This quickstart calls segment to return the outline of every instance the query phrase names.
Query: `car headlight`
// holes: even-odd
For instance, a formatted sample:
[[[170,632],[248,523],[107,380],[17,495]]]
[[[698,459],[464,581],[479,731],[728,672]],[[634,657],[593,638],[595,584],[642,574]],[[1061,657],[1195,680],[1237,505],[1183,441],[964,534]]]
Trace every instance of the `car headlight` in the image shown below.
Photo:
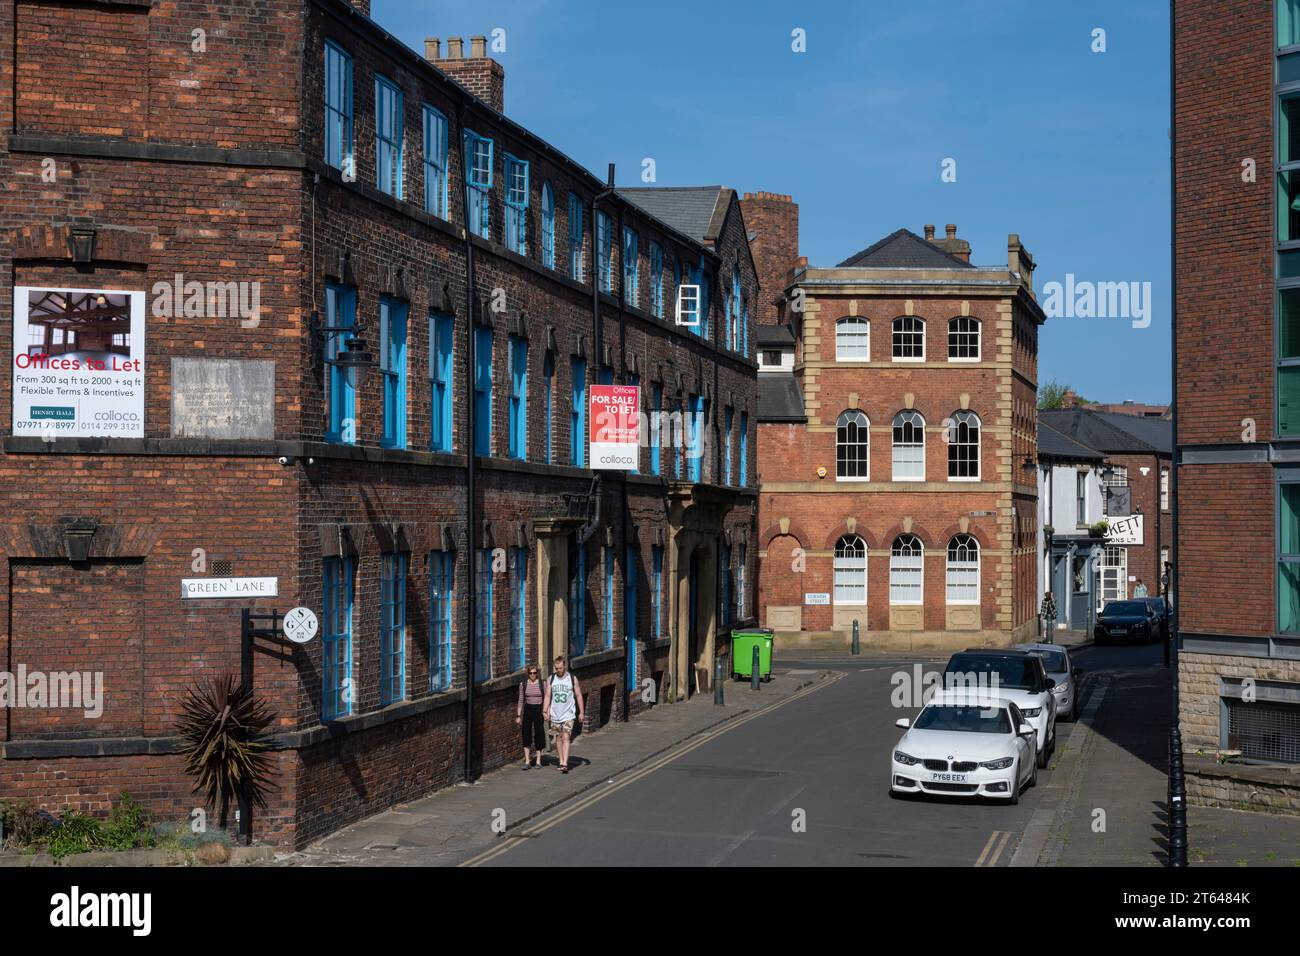
[[[1035,718],[1040,715],[1042,708],[1040,707],[1022,709],[1022,715],[1029,718]]]
[[[1003,770],[1011,767],[1014,762],[1014,757],[1005,757],[994,760],[980,763],[980,767],[991,770]]]
[[[899,750],[895,750],[893,755],[895,761],[908,766],[912,766],[922,762],[920,758],[916,758]]]

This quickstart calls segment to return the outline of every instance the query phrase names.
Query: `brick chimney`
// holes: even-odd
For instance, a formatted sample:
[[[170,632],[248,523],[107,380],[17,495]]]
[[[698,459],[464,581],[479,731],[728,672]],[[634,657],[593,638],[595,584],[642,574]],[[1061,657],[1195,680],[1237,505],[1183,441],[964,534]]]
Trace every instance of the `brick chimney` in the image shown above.
[[[925,239],[964,262],[970,263],[970,246],[968,242],[957,238],[957,228],[955,224],[946,224],[946,237],[942,240],[935,240],[934,235],[934,226],[927,224],[925,228]]]
[[[798,258],[798,207],[789,195],[766,192],[748,192],[743,195],[741,209],[746,229],[752,237],[749,243],[756,267],[760,289],[758,299],[752,311],[753,321],[758,325],[778,324],[779,317],[776,301],[791,270],[796,266]]]
[[[360,12],[364,14],[368,17],[371,15],[371,0],[350,0],[352,6],[353,6]]]
[[[485,36],[473,36],[470,41],[470,57],[463,56],[463,39],[459,37],[449,38],[447,42],[447,57],[441,57],[441,43],[439,38],[427,38],[425,42],[425,59],[498,112],[504,112],[504,69],[500,63],[487,56]]]

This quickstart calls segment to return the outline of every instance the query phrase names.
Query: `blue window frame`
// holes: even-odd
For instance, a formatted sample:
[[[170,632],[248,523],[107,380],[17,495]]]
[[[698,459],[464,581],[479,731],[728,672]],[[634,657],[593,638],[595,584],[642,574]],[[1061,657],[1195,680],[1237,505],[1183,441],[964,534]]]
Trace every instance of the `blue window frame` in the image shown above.
[[[554,352],[548,351],[544,354],[543,372],[545,435],[544,459],[547,464],[554,464],[554,454],[553,431],[555,368]]]
[[[736,619],[741,622],[747,620],[746,611],[745,581],[746,563],[746,545],[741,542],[738,547],[736,570]]]
[[[431,450],[449,452],[453,450],[453,394],[452,389],[454,373],[453,349],[454,319],[450,314],[430,313],[429,322],[431,405]]]
[[[683,404],[680,398],[675,401],[675,412],[676,424],[674,428],[670,421],[671,434],[670,439],[674,447],[675,465],[675,478],[679,479],[683,478],[683,447],[690,433],[688,421],[683,421]]]
[[[444,219],[449,218],[448,187],[448,156],[449,130],[447,118],[432,106],[424,105],[423,110],[423,131],[425,186],[425,212]]]
[[[602,366],[598,373],[598,384],[603,385],[613,385],[613,371],[612,367],[606,366]]]
[[[720,547],[719,558],[720,565],[721,601],[721,623],[724,627],[730,624],[731,616],[731,547],[724,542]]]
[[[474,680],[479,683],[492,677],[493,597],[492,550],[484,548],[477,551],[475,572],[476,576],[475,641],[475,657]]]
[[[651,406],[649,411],[650,445],[650,473],[656,475],[661,474],[661,453],[663,417],[663,384],[654,383],[651,389]]]
[[[326,334],[326,342],[328,418],[325,439],[331,442],[352,444],[356,443],[355,400],[355,389],[344,370],[334,363],[343,347],[354,336],[351,331]],[[326,287],[326,327],[354,329],[356,324],[356,288],[329,283]]]
[[[664,551],[662,546],[654,545],[652,549],[652,573],[653,577],[652,606],[652,632],[655,639],[663,637],[662,620],[662,603],[663,561]]]
[[[689,481],[697,483],[701,481],[702,472],[704,429],[704,398],[691,393],[688,403],[688,419],[685,430],[688,436],[688,461]]]
[[[727,406],[724,410],[724,437],[723,460],[723,484],[732,485],[732,435],[734,412],[733,408]]]
[[[407,389],[406,358],[407,324],[408,307],[406,303],[386,296],[380,298],[380,369],[383,380],[383,428],[381,443],[384,447],[405,448],[407,443],[406,424]]]
[[[528,344],[525,338],[510,336],[509,341],[509,373],[510,389],[508,403],[508,456],[514,459],[527,460],[527,366]]]
[[[641,408],[640,389],[640,379],[638,374],[628,372],[626,385],[638,387],[638,405],[637,412],[639,417]],[[639,473],[640,450],[638,446],[635,458],[635,462],[630,470],[631,475]]]
[[[704,339],[710,339],[710,330],[709,323],[711,302],[710,297],[711,278],[701,265],[696,271],[698,283],[700,287],[700,314],[697,332]]]
[[[624,573],[624,603],[625,633],[628,643],[627,675],[629,690],[638,686],[637,620],[637,590],[638,576],[637,569],[638,557],[636,547],[630,544],[625,547]]]
[[[529,163],[507,153],[504,156],[505,212],[505,244],[507,248],[521,255],[527,255],[526,219],[529,202]]]
[[[738,485],[742,487],[748,487],[747,454],[748,422],[748,416],[747,412],[742,411],[740,417]]]
[[[598,282],[599,288],[602,292],[612,293],[614,289],[613,282],[612,259],[613,226],[610,217],[602,211],[596,211],[596,231]]]
[[[614,632],[614,578],[615,556],[613,547],[606,547],[604,556],[605,572],[604,605],[604,650],[613,648]]]
[[[650,272],[650,312],[657,318],[664,318],[663,257],[663,250],[658,244],[652,241],[649,248]]]
[[[434,551],[429,553],[430,616],[429,621],[429,669],[430,693],[449,690],[453,683],[452,635],[453,631],[454,551]]]
[[[586,371],[586,361],[575,357],[571,363],[571,402],[570,425],[570,464],[580,467],[585,467],[586,459]]]
[[[467,172],[467,183],[469,191],[469,211],[468,216],[469,232],[490,240],[490,193],[493,183],[493,141],[468,130],[464,131],[465,168]]]
[[[569,271],[570,277],[576,281],[584,281],[582,250],[584,238],[584,213],[581,201],[576,194],[570,193],[568,197],[568,235]]]
[[[546,268],[555,269],[555,209],[553,188],[550,181],[543,182],[541,201],[542,205],[541,226],[542,263]]]
[[[330,557],[322,560],[322,721],[334,720],[352,713],[352,707],[355,694],[352,678],[352,638],[353,566],[351,557]]]
[[[475,373],[474,390],[475,412],[475,454],[484,457],[491,456],[492,438],[492,386],[493,336],[491,328],[477,328],[475,332]]]
[[[510,583],[511,615],[509,659],[512,669],[521,669],[526,665],[527,643],[527,579],[528,557],[526,548],[517,547],[510,549]]]
[[[625,300],[628,304],[635,306],[639,303],[638,281],[639,277],[638,246],[638,236],[631,228],[625,227],[623,241],[623,265]]]
[[[406,589],[408,556],[404,553],[396,552],[383,554],[381,560],[380,703],[385,705],[406,698],[405,666],[406,622]]]
[[[750,355],[748,346],[749,314],[749,302],[747,294],[742,294],[741,301],[741,353],[747,357]]]
[[[730,325],[727,336],[727,347],[738,352],[741,346],[741,330],[740,326],[742,298],[741,277],[739,267],[735,265],[732,276],[732,288],[728,306]]]
[[[376,108],[376,189],[400,199],[403,195],[403,93],[394,83],[378,75],[375,82]]]
[[[353,65],[351,57],[338,45],[330,41],[325,41],[325,92],[324,96],[325,116],[325,162],[330,166],[341,171],[348,177],[354,176],[353,148]]]
[[[585,652],[586,640],[586,547],[575,535],[570,537],[569,562],[569,656],[572,658],[580,656]]]

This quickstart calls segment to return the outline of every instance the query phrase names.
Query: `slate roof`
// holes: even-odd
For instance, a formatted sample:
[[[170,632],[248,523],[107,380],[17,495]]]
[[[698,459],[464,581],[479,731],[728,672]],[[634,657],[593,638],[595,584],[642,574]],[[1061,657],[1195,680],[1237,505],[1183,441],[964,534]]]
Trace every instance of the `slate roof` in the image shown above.
[[[792,346],[795,341],[793,334],[787,326],[779,324],[770,324],[766,325],[757,325],[754,329],[756,340],[759,346]]]
[[[1039,455],[1075,461],[1100,461],[1105,457],[1102,453],[1083,444],[1058,431],[1042,420],[1041,413],[1037,428],[1037,449]]]
[[[1127,453],[1144,454],[1169,453],[1172,447],[1172,422],[1165,420],[1141,419],[1131,416],[1095,412],[1084,408],[1039,410],[1039,420],[1064,435],[1090,448],[1106,453]],[[1162,439],[1158,428],[1145,428],[1148,423],[1155,426],[1163,425],[1168,434]]]
[[[900,229],[839,263],[837,267],[876,268],[949,269],[957,268],[970,269],[976,268],[904,228]]]
[[[802,393],[793,374],[764,373],[758,376],[758,422],[802,422],[806,420]]]
[[[720,232],[727,205],[727,196],[731,191],[721,186],[700,186],[696,187],[639,187],[618,189],[617,193],[670,227],[701,242],[707,243],[715,240]]]

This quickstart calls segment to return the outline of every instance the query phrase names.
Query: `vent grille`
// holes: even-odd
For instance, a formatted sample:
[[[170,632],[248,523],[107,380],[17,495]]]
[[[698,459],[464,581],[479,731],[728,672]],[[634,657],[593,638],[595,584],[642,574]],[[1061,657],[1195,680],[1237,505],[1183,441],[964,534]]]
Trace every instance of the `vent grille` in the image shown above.
[[[1225,698],[1228,710],[1228,748],[1241,751],[1246,758],[1287,763],[1300,763],[1300,705],[1268,701],[1245,702],[1238,699]]]

